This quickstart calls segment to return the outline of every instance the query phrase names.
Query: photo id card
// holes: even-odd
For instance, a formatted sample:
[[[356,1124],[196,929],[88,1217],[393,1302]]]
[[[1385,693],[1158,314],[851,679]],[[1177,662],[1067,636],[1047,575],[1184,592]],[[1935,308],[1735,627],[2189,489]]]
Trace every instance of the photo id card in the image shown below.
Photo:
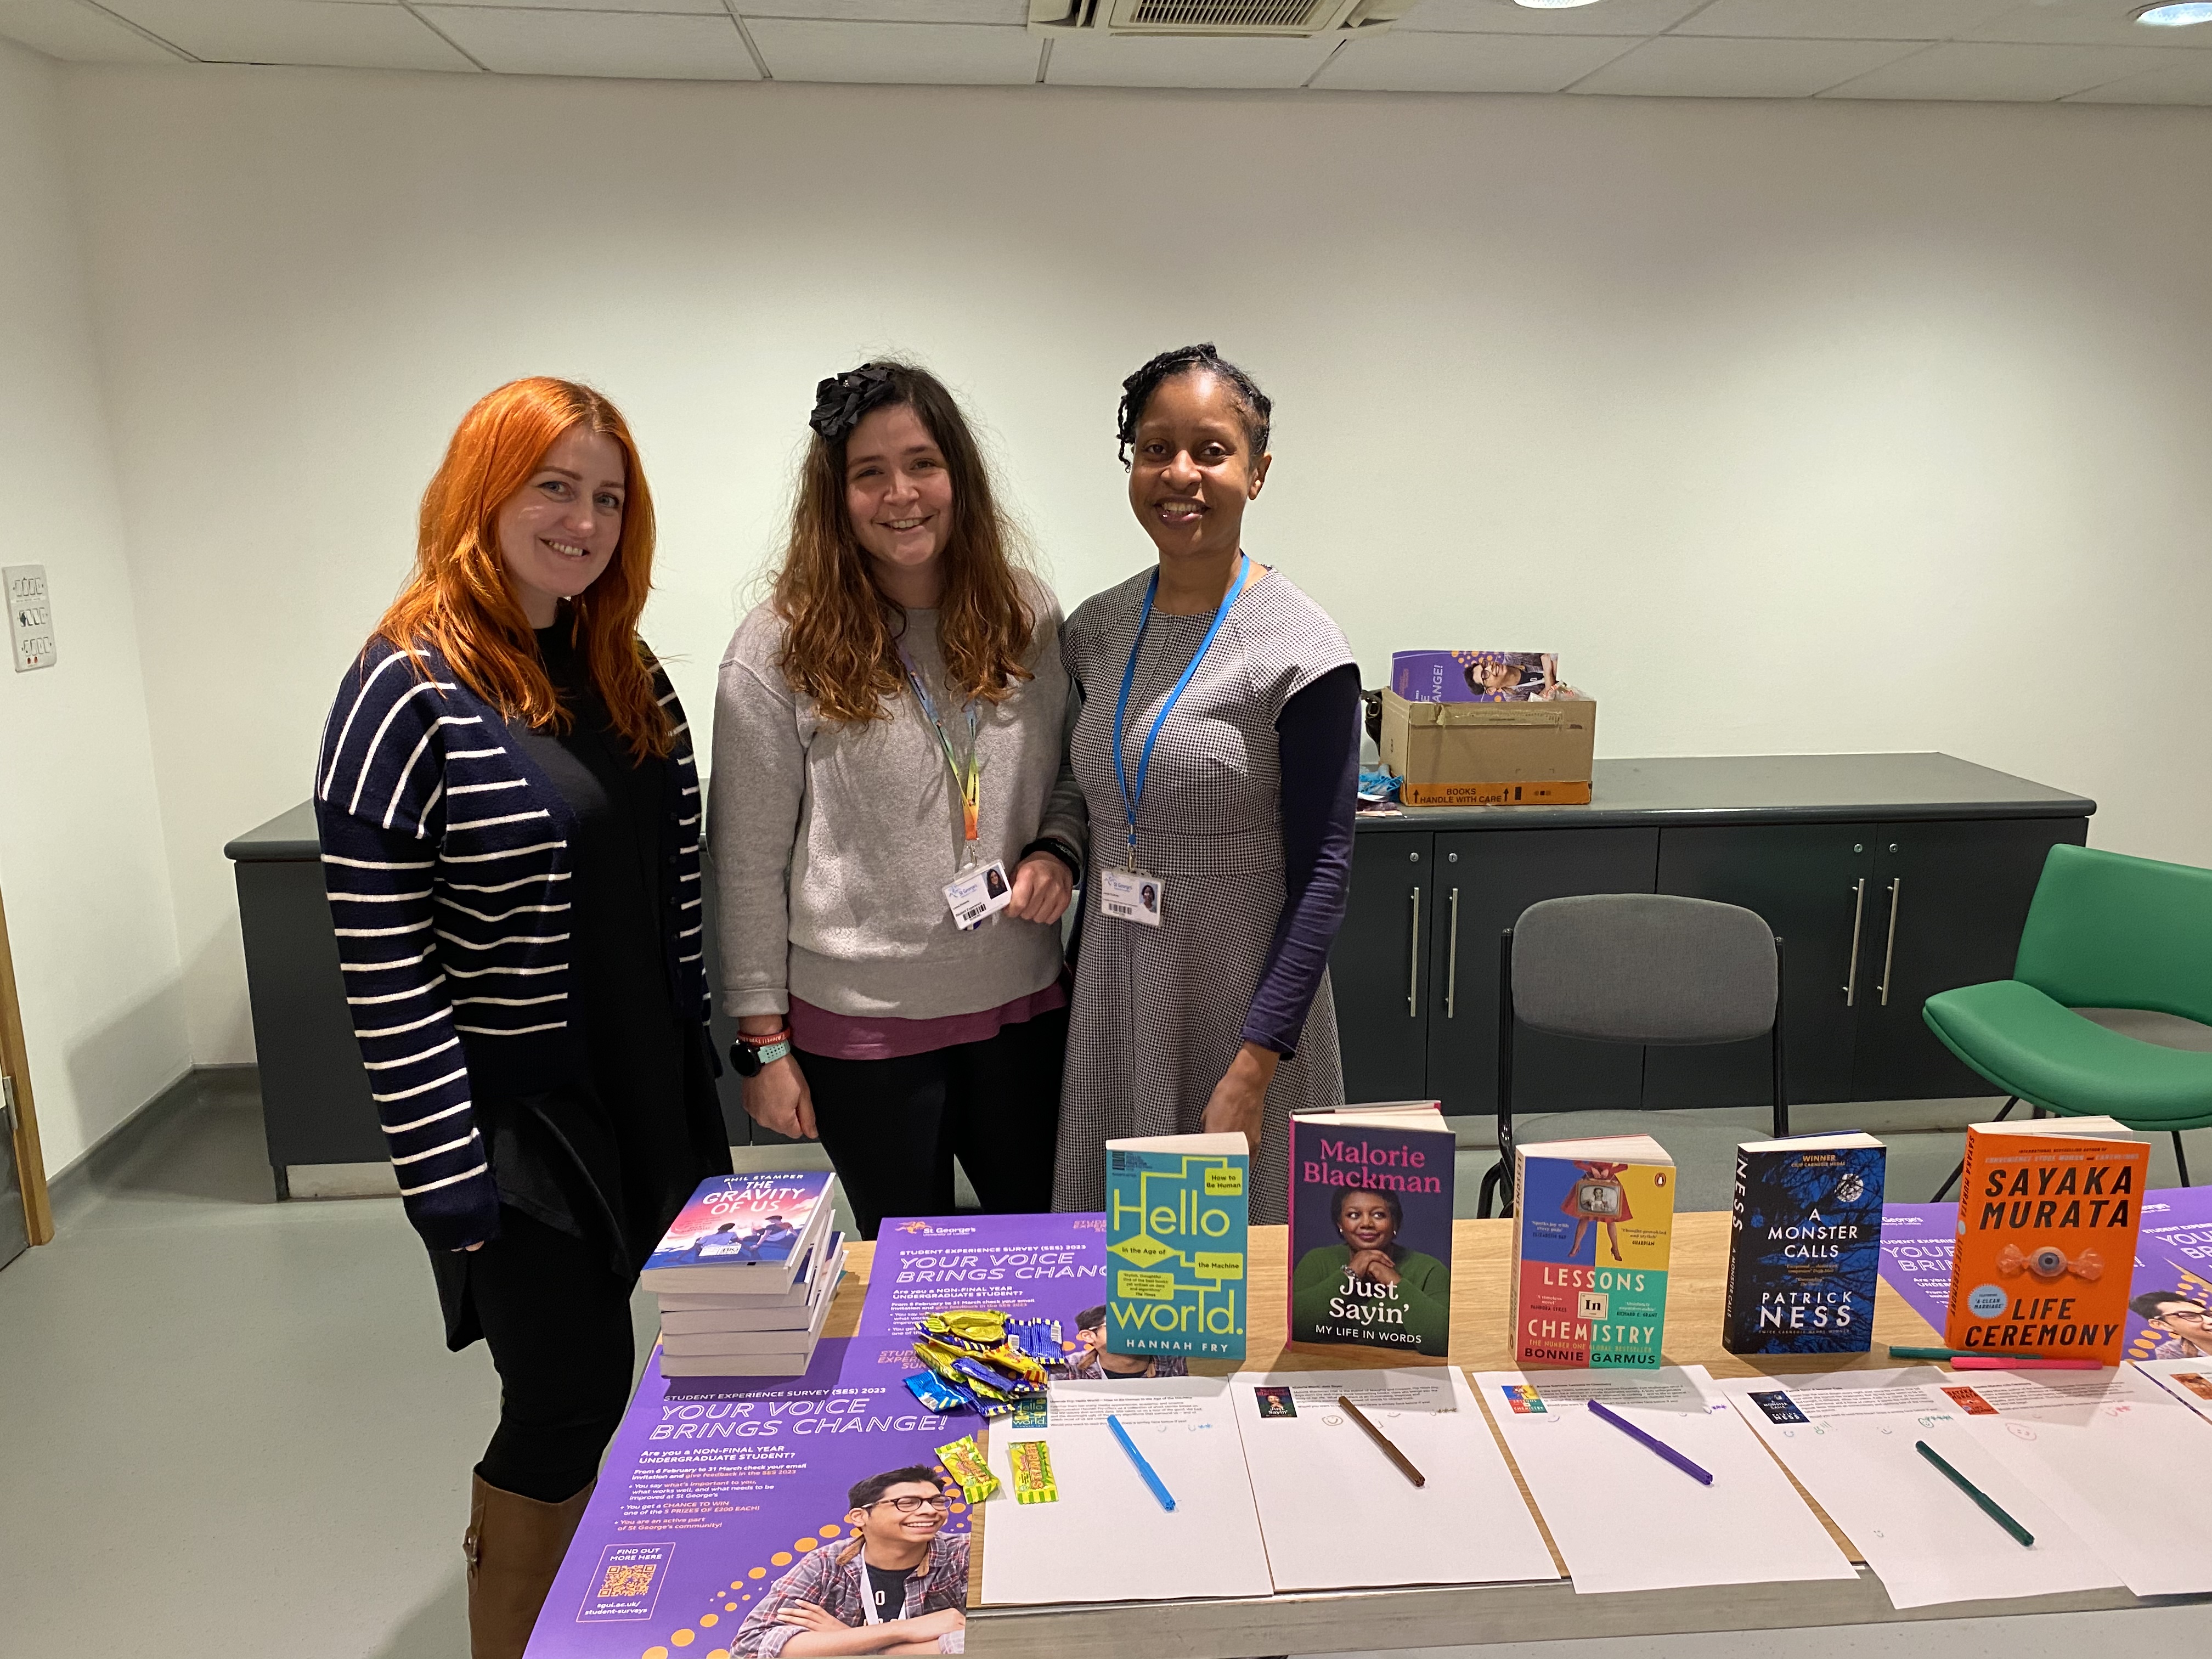
[[[1164,884],[1158,878],[1140,871],[1111,870],[1101,871],[1101,910],[1107,915],[1128,920],[1150,927],[1160,927],[1163,917]]]
[[[957,927],[964,931],[976,928],[989,916],[1006,908],[1011,901],[1010,884],[1001,861],[994,860],[989,864],[965,871],[943,889]]]

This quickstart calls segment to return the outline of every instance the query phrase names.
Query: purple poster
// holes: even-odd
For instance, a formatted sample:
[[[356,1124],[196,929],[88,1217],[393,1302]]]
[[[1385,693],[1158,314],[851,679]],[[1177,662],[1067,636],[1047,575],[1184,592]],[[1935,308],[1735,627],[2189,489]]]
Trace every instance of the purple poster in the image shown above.
[[[2131,1309],[2126,1322],[2125,1353],[2131,1358],[2212,1357],[2212,1186],[2150,1190],[2145,1193],[2131,1291],[2139,1305]],[[1940,1333],[1945,1326],[1957,1215],[1956,1204],[1884,1206],[1881,1275]]]
[[[917,1368],[906,1340],[918,1318],[936,1309],[980,1306],[1060,1319],[1067,1328],[1091,1297],[1103,1300],[1103,1218],[1098,1216],[960,1217],[883,1224],[856,1339],[823,1339],[804,1377],[773,1379],[664,1378],[650,1358],[527,1649],[527,1659],[729,1659],[777,1650],[781,1638],[763,1640],[768,1598],[824,1565],[816,1553],[854,1549],[848,1489],[871,1477],[915,1466],[942,1471],[935,1449],[977,1431],[981,1419],[964,1413],[943,1418],[921,1409],[902,1380]],[[955,1489],[939,1538],[964,1544],[969,1520]]]

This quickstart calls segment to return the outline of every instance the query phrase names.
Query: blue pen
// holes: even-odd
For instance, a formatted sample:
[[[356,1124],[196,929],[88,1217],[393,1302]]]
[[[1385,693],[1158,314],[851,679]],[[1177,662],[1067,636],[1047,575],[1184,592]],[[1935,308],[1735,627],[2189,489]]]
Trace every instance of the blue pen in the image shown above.
[[[1138,1449],[1132,1438],[1115,1415],[1109,1414],[1107,1420],[1115,1437],[1164,1510],[1171,1511],[1176,1508],[1176,1501],[1152,1467]]]
[[[1649,1434],[1597,1401],[1592,1400],[1587,1402],[1592,1413],[1642,1443],[1662,1457],[1702,1484],[1709,1486],[1713,1484],[1713,1476],[1680,1452]]]

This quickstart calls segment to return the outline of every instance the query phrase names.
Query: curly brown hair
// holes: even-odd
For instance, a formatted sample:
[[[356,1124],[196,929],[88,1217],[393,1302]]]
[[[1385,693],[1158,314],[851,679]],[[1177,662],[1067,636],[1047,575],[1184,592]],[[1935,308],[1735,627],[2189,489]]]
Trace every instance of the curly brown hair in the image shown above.
[[[833,441],[814,434],[802,465],[789,535],[771,599],[786,629],[780,667],[793,689],[812,699],[824,716],[844,724],[882,719],[905,682],[896,645],[904,617],[872,580],[868,556],[855,536],[845,500],[848,433]],[[915,365],[893,361],[868,364],[888,375],[894,391],[874,407],[910,408],[943,453],[952,491],[952,526],[943,551],[945,585],[939,605],[939,639],[951,687],[975,701],[998,703],[1031,673],[1025,665],[1036,621],[1017,579],[1016,538],[1000,511],[980,447],[951,394],[937,378]]]

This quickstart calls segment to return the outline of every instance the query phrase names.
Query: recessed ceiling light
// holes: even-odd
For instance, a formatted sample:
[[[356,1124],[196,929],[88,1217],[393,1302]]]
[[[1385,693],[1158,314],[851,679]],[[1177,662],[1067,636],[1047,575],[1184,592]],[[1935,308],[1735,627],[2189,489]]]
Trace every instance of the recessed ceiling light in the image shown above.
[[[2131,14],[2133,21],[2144,25],[2164,27],[2179,27],[2212,22],[2212,0],[2162,0],[2161,3],[2148,4]]]
[[[1525,8],[1540,9],[1565,9],[1595,3],[1598,0],[1515,0],[1515,3]],[[2207,7],[2212,7],[2212,0],[2206,0]]]

